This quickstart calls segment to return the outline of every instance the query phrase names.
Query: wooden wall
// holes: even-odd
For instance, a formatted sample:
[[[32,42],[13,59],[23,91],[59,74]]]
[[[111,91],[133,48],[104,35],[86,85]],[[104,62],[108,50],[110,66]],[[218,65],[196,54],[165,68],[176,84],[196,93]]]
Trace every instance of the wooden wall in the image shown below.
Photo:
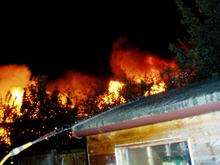
[[[173,139],[188,140],[189,144],[191,158],[192,160],[192,164],[220,164],[220,111],[210,113],[183,119],[176,120],[155,124],[124,130],[101,134],[87,137],[87,143],[89,158],[91,164],[115,164],[115,146],[119,145],[123,145],[137,143],[154,143],[154,141],[166,141],[166,139]]]

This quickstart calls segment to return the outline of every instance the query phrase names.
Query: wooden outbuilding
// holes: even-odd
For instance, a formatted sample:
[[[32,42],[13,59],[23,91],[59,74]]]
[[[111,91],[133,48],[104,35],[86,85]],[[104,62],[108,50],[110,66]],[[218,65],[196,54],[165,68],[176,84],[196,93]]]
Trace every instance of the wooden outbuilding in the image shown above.
[[[111,165],[115,164],[122,165],[138,165],[147,164],[151,165],[170,164],[220,164],[220,79],[216,78],[187,86],[183,88],[171,90],[164,93],[147,97],[143,97],[123,105],[115,107],[110,110],[82,122],[73,127],[72,129],[76,136],[81,137],[87,136],[87,150],[89,163],[92,165]]]

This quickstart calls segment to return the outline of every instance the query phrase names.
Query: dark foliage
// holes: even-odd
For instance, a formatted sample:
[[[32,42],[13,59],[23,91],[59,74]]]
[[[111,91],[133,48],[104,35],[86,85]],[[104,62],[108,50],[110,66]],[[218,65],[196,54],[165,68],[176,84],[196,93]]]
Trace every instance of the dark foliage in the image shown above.
[[[40,78],[35,81],[36,83],[30,85],[25,91],[23,102],[21,109],[23,115],[15,120],[11,131],[11,135],[12,147],[15,146],[21,145],[29,141],[35,140],[45,134],[60,128],[64,127],[68,127],[76,122],[76,109],[71,107],[71,102],[69,98],[65,107],[61,104],[58,96],[60,91],[54,91],[51,95],[47,94],[46,89],[46,78]],[[42,150],[51,148],[55,148],[61,145],[66,144],[67,146],[67,141],[71,142],[70,141],[71,137],[70,139],[68,132],[53,138],[45,144],[40,147]]]
[[[179,79],[183,84],[191,82],[195,80],[202,79],[218,74],[219,74],[220,68],[219,62],[220,58],[219,56],[220,52],[220,1],[216,0],[202,0],[190,1],[176,0],[177,7],[180,12],[182,25],[186,28],[186,32],[184,35],[179,37],[176,44],[170,44],[170,48],[171,52],[175,53],[178,62],[182,70],[182,74],[181,74]]]

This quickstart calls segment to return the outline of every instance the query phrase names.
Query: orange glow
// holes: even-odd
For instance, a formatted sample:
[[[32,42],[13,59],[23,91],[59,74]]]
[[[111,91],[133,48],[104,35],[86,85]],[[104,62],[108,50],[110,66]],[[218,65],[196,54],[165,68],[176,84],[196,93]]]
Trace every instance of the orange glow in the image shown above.
[[[67,104],[67,97],[63,94],[59,93],[58,97],[61,104],[64,106]]]
[[[28,85],[31,74],[31,73],[27,67],[25,66],[11,65],[7,65],[9,66],[1,66],[0,69],[0,96],[2,100],[1,104],[11,105],[9,106],[14,106],[18,109],[20,109],[22,102],[24,92],[24,88]]]
[[[10,91],[12,96],[10,101],[10,105],[13,106],[14,106],[18,109],[20,109],[22,105],[24,91],[25,90],[20,87],[13,87]]]
[[[61,93],[60,92],[58,96],[59,102],[60,104],[65,107],[68,105],[66,104],[71,104],[67,106],[71,107],[69,108],[74,108],[75,107],[74,103],[70,103],[72,104],[68,103],[68,96],[65,94]]]
[[[126,102],[124,98],[121,96],[120,95],[120,91],[123,89],[124,85],[123,83],[118,81],[110,80],[108,87],[108,92],[103,95],[102,94],[99,98],[98,105],[97,105],[99,109],[101,109],[106,105],[111,105],[115,103],[117,101],[119,103],[124,103]]]
[[[0,96],[1,100],[0,105],[0,123],[13,123],[15,118],[22,115],[20,111],[20,109],[22,105],[24,90],[24,88],[28,85],[31,74],[31,73],[27,67],[22,65],[9,65],[5,66],[1,66],[0,69]],[[4,128],[0,127],[0,141],[6,144],[10,144],[10,137],[9,139],[10,132]]]
[[[119,97],[119,93],[122,89],[124,85],[122,82],[116,81],[111,80],[109,83],[108,90],[109,93],[113,93],[117,99]]]
[[[149,93],[148,91],[143,95],[146,96],[157,94],[163,92],[165,92],[166,88],[166,84],[163,82],[161,82],[157,84],[153,84],[151,87]]]
[[[118,43],[117,41],[113,47],[113,50],[111,58],[111,65],[112,71],[116,76],[117,77],[125,77],[132,82],[136,84],[143,82],[148,85],[150,85],[150,89],[147,90],[144,95],[146,96],[156,94],[165,91],[167,87],[166,82],[169,81],[170,77],[174,77],[178,75],[179,74],[179,70],[177,65],[175,61],[171,60],[164,60],[153,54],[148,52],[144,52],[136,49],[124,49],[123,47],[124,41],[119,41]],[[168,77],[167,74],[162,75],[167,68],[170,72]]]
[[[97,112],[96,110],[100,111],[105,108],[120,104],[126,103],[130,98],[132,99],[136,97],[154,95],[166,91],[171,85],[168,83],[170,79],[179,75],[179,69],[176,62],[173,60],[165,60],[154,54],[136,49],[129,49],[124,43],[119,41],[114,44],[110,60],[110,64],[113,78],[109,80],[107,85],[105,84],[106,80],[106,77],[102,77],[98,79],[94,76],[77,72],[71,71],[67,73],[62,77],[56,81],[52,81],[46,84],[46,94],[42,98],[48,101],[54,101],[52,95],[56,96],[55,102],[58,95],[58,102],[59,106],[65,109],[74,108],[76,111],[78,119],[88,117],[93,115]],[[26,96],[24,98],[28,106],[22,106],[25,108],[23,112],[28,112],[28,108],[31,107],[35,108],[28,117],[31,119],[37,119],[41,120],[41,115],[40,111],[41,105],[41,100],[38,99],[39,96],[38,91],[42,90],[38,86],[38,79],[30,81],[31,72],[29,70],[26,66],[10,65],[0,67],[0,123],[12,123],[22,115],[20,108],[21,109],[23,101],[24,91]],[[6,129],[0,127],[0,142],[10,144],[10,132]]]
[[[60,97],[61,101],[61,103],[65,103],[65,98],[67,95],[67,93],[71,93],[71,100],[73,104],[73,105],[77,105],[83,103],[91,96],[95,93],[98,86],[97,84],[97,80],[94,77],[87,75],[75,72],[69,72],[60,79],[59,79],[56,81],[50,83],[47,87],[48,92],[52,93],[54,90],[58,90],[61,94],[62,93]]]
[[[9,132],[5,129],[4,128],[0,128],[0,142],[2,142],[9,145],[11,144],[10,137],[9,138],[10,133],[11,132]]]

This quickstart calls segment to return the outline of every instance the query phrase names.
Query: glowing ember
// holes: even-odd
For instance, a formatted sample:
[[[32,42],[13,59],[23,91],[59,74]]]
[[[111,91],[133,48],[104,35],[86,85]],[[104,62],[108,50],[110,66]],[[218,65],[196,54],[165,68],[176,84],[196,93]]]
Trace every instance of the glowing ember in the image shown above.
[[[78,106],[77,117],[79,118],[83,118],[88,116],[88,114],[86,112],[86,107],[82,106]]]
[[[2,142],[9,145],[11,144],[10,137],[9,138],[10,133],[11,132],[9,132],[5,129],[4,128],[0,128],[0,142]]]
[[[24,91],[25,90],[20,87],[13,87],[10,91],[12,96],[10,101],[10,105],[14,106],[18,109],[20,109],[20,108],[22,105]]]
[[[116,81],[111,80],[109,83],[108,88],[108,93],[105,94],[99,97],[100,101],[98,103],[98,108],[101,109],[106,105],[111,105],[115,103],[116,102],[120,103],[124,103],[126,102],[124,98],[121,96],[120,95],[120,91],[123,89],[124,85],[122,82]]]
[[[147,96],[157,94],[165,91],[166,89],[166,85],[164,81],[162,80],[159,70],[155,69],[157,68],[152,68],[149,72],[148,78],[144,81],[147,83],[152,84],[152,87],[151,85],[150,90],[145,92],[144,96]]]
[[[114,95],[117,99],[119,97],[119,93],[122,89],[124,85],[122,82],[116,81],[112,81],[112,79],[109,83],[108,90],[108,92],[114,94]]]
[[[150,89],[150,91],[148,91],[143,95],[147,96],[157,94],[165,91],[166,89],[166,84],[163,82],[162,82],[158,84],[153,84]]]
[[[63,94],[59,93],[59,95],[58,95],[60,103],[64,106],[67,104],[67,96]]]

